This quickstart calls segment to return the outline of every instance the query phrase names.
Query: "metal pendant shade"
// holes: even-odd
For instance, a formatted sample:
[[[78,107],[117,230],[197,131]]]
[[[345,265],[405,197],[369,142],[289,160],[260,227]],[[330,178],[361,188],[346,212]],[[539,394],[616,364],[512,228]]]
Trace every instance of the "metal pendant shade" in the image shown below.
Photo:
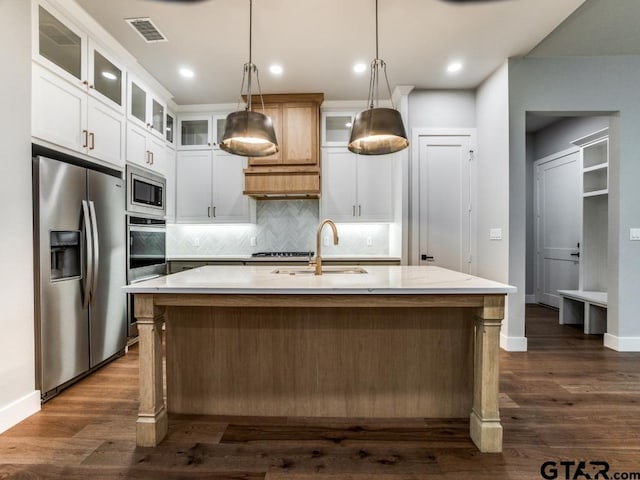
[[[259,112],[253,111],[246,110],[233,112],[227,116],[225,132],[220,147],[227,152],[243,156],[258,157],[268,156],[277,153],[278,149],[276,136],[271,118]]]
[[[396,110],[392,108],[380,108],[371,108],[361,112],[357,115],[353,124],[348,148],[350,151],[364,155],[378,155],[396,152],[408,147],[408,142],[403,122],[400,113]]]
[[[244,91],[245,80],[247,80],[247,105],[245,110],[239,110],[228,115],[226,121],[225,131],[220,145],[221,149],[233,154],[252,157],[262,157],[272,155],[278,152],[277,139],[271,118],[260,112],[252,111],[252,97],[251,93],[252,83],[252,75],[255,74],[259,92],[262,99],[257,67],[251,62],[251,50],[252,0],[249,0],[250,6],[249,47],[249,62],[244,65],[241,89],[241,98]],[[262,105],[264,111],[264,103]]]
[[[359,113],[353,123],[348,148],[352,152],[364,155],[379,155],[393,153],[408,147],[409,144],[401,115],[395,108],[386,108],[378,107],[378,93],[380,70],[382,70],[390,99],[392,96],[386,70],[386,63],[378,57],[378,0],[376,0],[375,7],[376,29],[376,58],[372,61],[368,97],[369,108]]]

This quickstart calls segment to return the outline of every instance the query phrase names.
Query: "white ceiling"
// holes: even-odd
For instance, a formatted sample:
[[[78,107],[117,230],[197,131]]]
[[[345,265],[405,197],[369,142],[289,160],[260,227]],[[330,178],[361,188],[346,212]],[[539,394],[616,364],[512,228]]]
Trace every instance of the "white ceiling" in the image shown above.
[[[390,85],[411,85],[421,89],[475,88],[509,57],[527,54],[585,0],[511,0],[467,3],[463,4],[438,0],[379,0],[379,56],[387,62]],[[198,2],[185,2],[150,0],[75,0],[137,58],[138,62],[170,91],[178,105],[236,102],[240,91],[243,65],[249,57],[249,0],[206,0]],[[253,61],[259,68],[263,93],[288,93],[323,92],[326,100],[358,100],[366,98],[369,73],[355,74],[351,68],[358,62],[369,64],[375,55],[375,0],[253,0]],[[147,44],[123,19],[149,16],[169,42]],[[463,70],[456,75],[446,73],[446,65],[455,60],[465,63]],[[281,64],[285,72],[278,78],[269,73],[268,66],[273,63]],[[194,79],[184,79],[177,72],[184,65],[195,71]]]

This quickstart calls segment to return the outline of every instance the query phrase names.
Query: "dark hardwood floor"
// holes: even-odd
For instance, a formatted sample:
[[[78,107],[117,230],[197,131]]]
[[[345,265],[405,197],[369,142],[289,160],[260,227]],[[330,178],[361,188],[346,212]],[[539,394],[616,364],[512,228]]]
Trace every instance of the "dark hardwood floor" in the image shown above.
[[[134,347],[125,357],[118,359],[45,404],[42,411],[0,435],[0,479],[159,479],[342,479],[346,480],[451,479],[472,479],[615,478],[614,473],[640,472],[640,353],[618,353],[602,347],[602,335],[583,335],[579,328],[558,325],[557,311],[539,306],[527,306],[528,353],[501,353],[501,415],[504,427],[504,451],[500,454],[480,454],[468,438],[468,420],[413,419],[399,420],[171,416],[168,437],[158,448],[135,447],[135,423],[137,408],[137,351]],[[608,475],[594,476],[606,466],[589,462],[607,462]],[[544,462],[557,462],[556,475],[551,464],[541,471]]]

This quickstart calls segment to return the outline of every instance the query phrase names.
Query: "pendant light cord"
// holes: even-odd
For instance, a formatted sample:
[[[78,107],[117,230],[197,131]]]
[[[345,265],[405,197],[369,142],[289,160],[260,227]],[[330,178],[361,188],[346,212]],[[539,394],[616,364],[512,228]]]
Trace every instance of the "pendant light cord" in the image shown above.
[[[367,100],[368,108],[372,109],[378,106],[379,100],[379,70],[382,69],[384,74],[385,81],[392,107],[395,108],[392,97],[392,93],[390,87],[387,74],[386,64],[383,60],[379,58],[379,29],[378,0],[375,0],[375,38],[376,42],[375,47],[376,53],[375,58],[371,63],[371,71],[368,96]]]
[[[249,26],[249,59],[248,63],[245,63],[243,69],[243,75],[239,99],[236,110],[239,110],[239,104],[242,99],[242,97],[245,87],[245,81],[247,85],[247,103],[246,110],[251,112],[252,106],[252,74],[255,74],[263,112],[265,111],[264,100],[262,96],[261,86],[260,84],[258,68],[252,62],[252,0],[249,0],[250,5]]]

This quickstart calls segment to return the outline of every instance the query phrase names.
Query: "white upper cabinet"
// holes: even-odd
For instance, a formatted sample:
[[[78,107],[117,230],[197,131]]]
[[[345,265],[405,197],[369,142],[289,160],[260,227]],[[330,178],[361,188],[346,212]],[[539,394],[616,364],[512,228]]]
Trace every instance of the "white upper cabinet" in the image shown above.
[[[324,146],[347,146],[350,138],[352,123],[356,113],[351,111],[342,111],[338,112],[323,112],[322,117],[321,132],[322,130],[321,145]]]
[[[178,148],[181,150],[189,150],[218,149],[224,133],[228,113],[185,113],[180,115],[178,122]]]
[[[178,122],[178,148],[182,150],[200,150],[212,148],[213,139],[212,114],[180,114]]]
[[[166,138],[165,121],[166,104],[139,80],[130,74],[128,83],[127,108],[128,120],[135,123],[139,126],[146,129],[158,137],[164,139]]]
[[[32,135],[37,138],[89,156],[122,168],[124,164],[125,132],[124,102],[125,96],[125,70],[116,60],[64,16],[44,2],[33,2],[33,64],[32,89],[33,93],[32,112]]]
[[[184,223],[248,223],[254,221],[251,199],[243,193],[244,181],[243,170],[247,165],[247,159],[218,150],[196,150],[192,151],[178,151],[176,162],[176,221]]]
[[[126,161],[148,169],[165,176],[167,175],[165,160],[167,147],[164,139],[151,134],[147,129],[139,126],[130,121],[127,124]]]
[[[87,94],[83,89],[72,86],[65,80],[46,69],[34,64],[32,72],[32,136],[109,163],[120,168],[124,167],[125,131],[125,119],[124,115]]]
[[[393,167],[397,159],[394,154],[375,156],[362,156],[351,153],[345,148],[336,148],[323,148],[322,155],[322,194],[321,198],[322,216],[340,222],[390,222],[394,220]]]

